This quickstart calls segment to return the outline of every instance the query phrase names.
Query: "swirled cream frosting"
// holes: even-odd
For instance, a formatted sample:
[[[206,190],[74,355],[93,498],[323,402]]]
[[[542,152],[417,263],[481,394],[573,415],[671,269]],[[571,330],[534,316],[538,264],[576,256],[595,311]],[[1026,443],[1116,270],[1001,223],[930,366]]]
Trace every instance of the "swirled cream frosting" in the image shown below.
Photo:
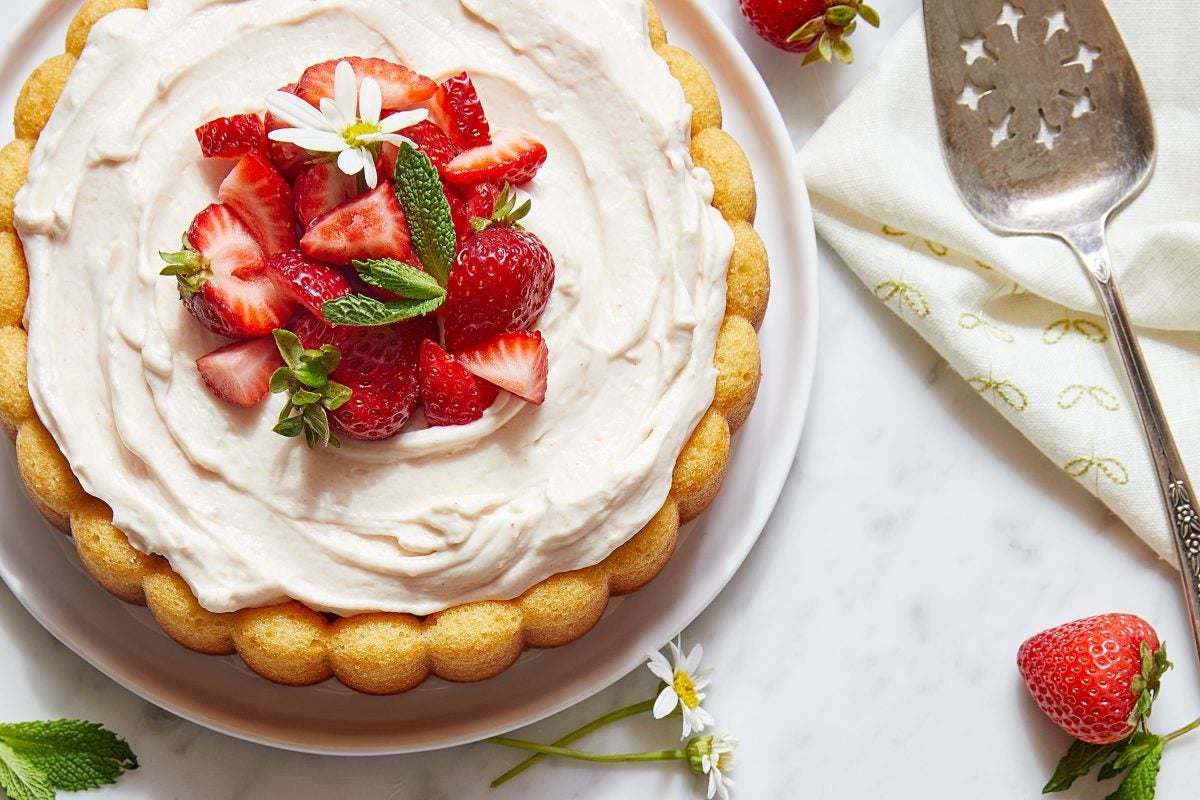
[[[637,532],[662,507],[675,460],[714,395],[714,344],[723,315],[732,233],[711,206],[712,182],[688,157],[690,113],[679,86],[649,45],[643,0],[440,0],[150,0],[148,9],[115,12],[97,26],[36,149],[16,210],[30,271],[28,383],[36,408],[86,490],[112,507],[115,523],[139,550],[165,555],[207,610],[222,612],[293,598],[319,610],[347,613],[375,610],[426,614],[471,600],[512,598],[552,574],[597,563]],[[534,210],[525,222],[552,250],[557,264],[556,290],[539,324],[550,351],[548,398],[539,408],[506,395],[472,425],[413,430],[383,442],[345,442],[341,449],[312,450],[272,432],[278,396],[251,410],[216,401],[198,376],[195,359],[223,344],[182,309],[173,280],[160,277],[159,249],[174,250],[194,214],[212,201],[230,162],[202,160],[192,129],[213,117],[263,110],[265,93],[295,80],[309,64],[346,55],[385,56],[438,79],[467,69],[496,129],[525,129],[547,144],[550,159],[528,189]]]

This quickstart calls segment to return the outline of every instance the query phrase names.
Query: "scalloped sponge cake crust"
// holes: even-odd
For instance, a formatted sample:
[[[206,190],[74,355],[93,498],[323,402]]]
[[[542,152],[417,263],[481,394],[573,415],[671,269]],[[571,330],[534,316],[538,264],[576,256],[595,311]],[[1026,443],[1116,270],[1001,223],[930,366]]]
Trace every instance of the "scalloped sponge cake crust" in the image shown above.
[[[46,61],[32,73],[19,94],[15,115],[16,140],[0,149],[0,340],[0,423],[15,440],[21,476],[32,501],[53,525],[71,534],[83,565],[101,586],[124,601],[147,604],[162,628],[182,645],[205,654],[238,654],[254,671],[274,682],[303,686],[335,677],[348,686],[366,693],[386,694],[409,690],[432,674],[456,682],[489,678],[509,666],[526,647],[559,647],[583,635],[598,621],[610,597],[635,591],[661,572],[674,550],[680,524],[698,515],[715,497],[728,467],[730,436],[744,421],[754,401],[760,377],[757,335],[769,293],[767,253],[753,226],[756,202],[751,168],[739,145],[721,127],[721,107],[712,79],[696,57],[670,44],[657,13],[649,7],[649,41],[679,84],[692,111],[690,157],[712,177],[712,203],[732,231],[733,251],[726,276],[725,311],[717,329],[713,360],[716,376],[711,405],[691,432],[672,467],[666,501],[648,523],[597,564],[552,575],[510,599],[466,601],[424,616],[394,612],[372,612],[343,616],[321,613],[297,601],[216,613],[205,609],[165,557],[139,552],[112,522],[112,509],[85,492],[55,440],[38,417],[27,387],[27,338],[22,322],[28,291],[27,267],[13,212],[15,194],[25,182],[30,157],[96,21],[115,10],[146,7],[140,0],[87,0],[68,29],[65,52]]]

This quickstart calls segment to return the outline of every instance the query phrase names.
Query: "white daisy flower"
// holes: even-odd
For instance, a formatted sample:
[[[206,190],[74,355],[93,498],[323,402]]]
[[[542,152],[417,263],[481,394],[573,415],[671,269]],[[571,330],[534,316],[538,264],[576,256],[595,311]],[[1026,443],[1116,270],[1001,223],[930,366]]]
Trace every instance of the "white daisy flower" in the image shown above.
[[[714,723],[713,716],[700,705],[706,696],[701,690],[711,683],[711,669],[701,673],[697,672],[703,654],[702,645],[696,644],[685,658],[682,652],[680,639],[679,643],[669,642],[673,664],[659,652],[649,652],[647,666],[652,673],[666,684],[658,696],[653,707],[653,717],[660,719],[666,717],[678,708],[682,718],[682,739],[698,733]]]
[[[707,793],[707,798],[711,800],[716,795],[722,800],[729,800],[729,792],[734,786],[733,781],[726,775],[734,767],[732,754],[739,741],[723,732],[710,740],[708,751],[700,756],[702,774],[707,774],[709,778]]]
[[[276,117],[295,127],[273,130],[267,135],[271,140],[293,144],[312,152],[335,154],[338,167],[349,176],[363,173],[368,188],[376,188],[378,181],[375,160],[384,141],[397,145],[410,140],[395,133],[427,118],[428,111],[424,109],[396,112],[381,120],[382,93],[377,81],[365,76],[359,86],[351,64],[341,60],[335,69],[333,98],[321,98],[319,110],[295,95],[280,91],[271,92],[266,98],[267,109]]]

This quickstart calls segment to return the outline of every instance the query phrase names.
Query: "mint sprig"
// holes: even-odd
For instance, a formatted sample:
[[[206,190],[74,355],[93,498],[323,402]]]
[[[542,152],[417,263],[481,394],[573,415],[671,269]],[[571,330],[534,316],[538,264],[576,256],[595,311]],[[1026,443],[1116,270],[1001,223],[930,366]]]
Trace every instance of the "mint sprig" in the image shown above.
[[[273,429],[277,433],[289,437],[297,437],[303,434],[310,449],[321,444],[340,448],[341,443],[331,432],[327,411],[335,410],[350,399],[352,391],[347,387],[328,378],[340,361],[340,352],[334,345],[324,344],[318,349],[305,349],[296,334],[284,329],[274,330],[276,344],[286,364],[273,373],[270,380],[271,393],[288,393],[288,398]]]
[[[115,782],[124,771],[138,768],[138,762],[128,744],[114,733],[98,724],[79,720],[58,720],[0,724],[0,787],[11,800],[53,800],[56,790],[73,791],[95,788]]]
[[[405,141],[400,144],[394,172],[395,193],[405,213],[410,228],[412,246],[425,269],[442,287],[446,286],[456,256],[457,240],[452,214],[436,168],[428,157]]]
[[[399,300],[383,301],[362,294],[348,295],[326,302],[322,306],[322,313],[328,322],[338,325],[357,326],[375,326],[391,324],[433,312],[445,302],[446,289],[429,274],[397,260],[387,258],[351,262],[365,282],[403,296]]]

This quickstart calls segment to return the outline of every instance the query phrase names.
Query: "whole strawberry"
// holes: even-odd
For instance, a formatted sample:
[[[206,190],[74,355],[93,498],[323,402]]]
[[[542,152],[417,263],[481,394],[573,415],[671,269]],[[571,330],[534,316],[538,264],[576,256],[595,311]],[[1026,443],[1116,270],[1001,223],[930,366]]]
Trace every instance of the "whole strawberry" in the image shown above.
[[[1127,737],[1148,713],[1165,667],[1165,655],[1154,658],[1161,649],[1159,639],[1153,628],[1139,617],[1128,614],[1106,614],[1064,624],[1035,635],[1020,646],[1017,659],[1020,672],[1039,707],[1058,725],[1074,737],[1093,744],[1109,744]]]
[[[879,14],[870,6],[857,0],[738,0],[743,15],[752,28],[766,41],[777,47],[791,52],[808,53],[802,64],[807,64],[819,59],[829,62],[835,57],[847,64],[853,60],[853,50],[844,39],[854,31],[859,17],[874,27],[879,27]]]
[[[520,227],[517,223],[528,211],[528,203],[514,209],[515,197],[506,188],[496,202],[496,208],[491,220],[477,219],[473,225],[477,232],[470,236],[458,251],[447,285],[447,299],[442,309],[446,346],[453,353],[503,333],[529,328],[541,314],[549,299],[554,285],[555,265],[551,253],[536,235]]]

